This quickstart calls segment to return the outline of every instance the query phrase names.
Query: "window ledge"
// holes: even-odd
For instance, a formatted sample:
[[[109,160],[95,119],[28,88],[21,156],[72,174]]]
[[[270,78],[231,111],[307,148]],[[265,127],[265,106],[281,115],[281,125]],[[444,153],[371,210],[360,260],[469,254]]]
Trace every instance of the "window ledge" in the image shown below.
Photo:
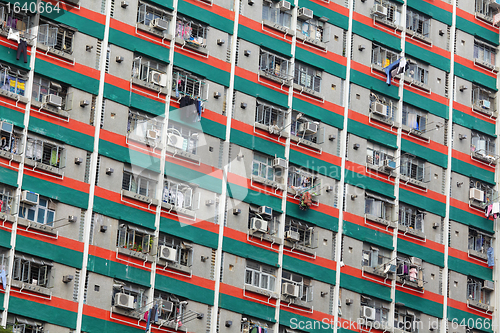
[[[256,122],[254,124],[256,128],[257,128],[270,133],[276,135],[286,138],[288,137],[288,133],[285,131],[281,131],[281,134],[279,131],[275,132],[275,130],[270,130],[270,126]]]
[[[369,214],[365,214],[365,218],[370,221],[378,223],[384,225],[394,228],[396,228],[397,223],[396,222],[392,222]]]
[[[27,37],[27,45],[32,46],[33,46],[33,41],[34,39],[30,37],[35,37],[25,32],[21,32],[19,33],[23,34]],[[0,35],[6,37],[7,39],[8,35],[9,29],[5,28],[0,28]],[[15,33],[16,32],[19,30],[13,29]],[[22,8],[21,10],[23,10]]]
[[[19,217],[18,220],[18,224],[22,226],[24,226],[31,229],[35,229],[46,233],[55,235],[57,233],[52,226],[49,226],[49,225],[31,221],[30,220]]]
[[[262,23],[266,26],[271,28],[282,32],[289,35],[294,35],[294,31],[289,28],[283,26],[277,23],[274,23],[268,20],[263,20]]]
[[[261,239],[261,240],[265,240],[275,244],[281,245],[283,243],[282,242],[281,238],[271,235],[267,233],[263,233],[257,230],[248,230],[249,237],[250,236],[255,237]]]
[[[284,241],[284,245],[292,249],[293,250],[297,250],[306,253],[310,255],[314,255],[316,253],[315,249],[305,246],[298,244],[295,242],[289,241],[285,239]]]
[[[474,64],[477,66],[482,67],[486,69],[490,70],[494,72],[498,72],[499,70],[499,68],[494,65],[484,61],[477,58],[474,59]]]
[[[384,273],[383,268],[384,270],[384,266],[381,266],[381,268],[377,269],[375,267],[367,266],[363,266],[362,269],[363,272],[374,275],[391,280],[393,280],[393,274],[391,273]]]
[[[469,306],[473,307],[490,312],[494,311],[493,310],[493,307],[485,303],[469,299],[468,298],[467,302]]]
[[[297,298],[283,295],[281,295],[280,299],[282,300],[280,301],[304,308],[311,309],[312,307],[312,302],[308,302],[300,300],[297,296]]]
[[[406,29],[407,38],[409,35],[411,39],[412,38],[417,39],[423,42],[428,44],[432,44],[432,40],[430,38],[423,35],[419,33],[413,31],[409,29]]]
[[[387,175],[392,176],[392,173],[396,171],[395,170],[389,169],[384,168],[384,166],[378,166],[368,162],[367,161],[366,166],[367,168],[371,169],[383,174]]]
[[[148,82],[141,80],[137,78],[132,78],[132,83],[139,86],[155,91],[161,93],[166,94],[168,93],[168,89],[166,87],[162,87],[153,83]]]
[[[185,151],[181,149],[176,148],[170,145],[167,145],[166,151],[171,153],[177,156],[199,163],[201,162],[201,158],[200,157],[196,155]]]
[[[293,83],[293,88],[296,90],[300,91],[301,93],[305,93],[309,95],[313,96],[317,98],[322,99],[322,95],[318,92],[315,91],[311,89],[308,89],[304,87],[299,85],[300,84]]]
[[[158,205],[158,200],[147,196],[141,195],[131,191],[125,190],[122,189],[121,192],[122,196],[134,199],[139,201],[144,202],[149,204]]]
[[[475,14],[476,18],[477,18],[491,24],[493,23],[493,17],[488,16],[484,14],[477,12],[475,12]]]
[[[172,39],[172,35],[159,30],[149,26],[141,23],[137,23],[137,29],[154,35],[164,39],[166,39],[170,41]]]
[[[471,152],[471,156],[474,158],[489,164],[497,165],[498,156],[487,155],[476,152]]]
[[[45,104],[36,100],[32,99],[31,102],[32,107],[40,109],[66,118],[69,118],[69,112],[50,105]]]
[[[252,175],[250,179],[254,182],[260,183],[264,185],[268,186],[282,190],[285,188],[284,184],[281,184],[275,181],[269,180],[259,176]]]
[[[313,148],[317,150],[321,150],[321,145],[308,140],[300,138],[300,137],[291,134],[290,137],[291,140],[303,145]]]
[[[480,259],[487,260],[487,254],[474,250],[469,249],[468,252],[469,255]]]
[[[141,313],[138,311],[134,309],[127,309],[115,306],[113,306],[112,309],[112,313],[114,313],[137,319],[141,319]]]
[[[406,125],[401,125],[402,129],[412,135],[420,138],[425,140],[429,140],[429,137],[425,136],[425,134],[421,132]]]
[[[61,176],[63,175],[63,170],[59,168],[55,167],[39,162],[26,158],[25,157],[24,163],[29,166],[34,167],[32,168],[37,169],[45,171],[56,175]]]
[[[50,289],[36,285],[22,282],[23,281],[19,281],[12,279],[11,280],[11,286],[14,287],[25,290],[33,292],[47,296],[51,296],[51,292]]]
[[[268,290],[263,289],[250,285],[245,285],[244,288],[245,291],[248,291],[262,295],[263,295],[270,298],[276,299],[280,296],[276,293]]]
[[[199,45],[192,44],[187,42],[184,39],[177,37],[175,39],[176,44],[182,45],[183,49],[185,47],[195,51],[203,54],[206,55],[208,54],[208,49],[207,51],[206,45],[201,44]]]
[[[2,150],[0,150],[0,157],[7,158],[5,159],[13,160],[20,163],[22,159],[22,156],[14,154],[8,151]]]
[[[425,91],[430,92],[431,90],[431,88],[426,84],[411,78],[406,76],[404,76],[404,79],[405,83],[413,87],[415,87]]]
[[[476,105],[477,104],[473,104],[472,107],[474,111],[478,112],[487,116],[493,117],[497,117],[497,113],[495,110],[487,109],[481,107]]]
[[[161,202],[161,207],[170,211],[176,212],[176,213],[184,215],[191,217],[195,217],[195,212],[191,210],[178,207],[174,205],[165,202]]]
[[[419,282],[417,281],[411,281],[409,280],[409,276],[397,276],[397,282],[406,285],[404,286],[409,286],[418,289],[423,289],[423,281],[421,286],[419,286]]]
[[[474,207],[479,209],[482,210],[485,208],[486,204],[486,203],[478,201],[479,200],[469,199],[469,204]]]
[[[297,30],[296,35],[297,39],[299,39],[305,42],[316,46],[322,49],[326,49],[327,48],[326,43],[323,42],[313,38],[306,36],[300,32],[298,31]]]
[[[300,191],[293,187],[287,186],[287,189],[288,193],[294,196],[296,196],[301,194],[304,193]],[[312,191],[311,194],[311,200],[315,202],[317,202],[319,201],[319,197],[321,194],[322,193],[316,194],[316,192]],[[308,191],[305,191],[303,192],[307,192]]]
[[[170,269],[182,272],[187,274],[191,274],[192,271],[191,268],[192,267],[180,265],[179,263],[165,260],[166,259],[157,258],[157,261],[158,265],[163,266]]]
[[[274,81],[282,85],[289,86],[290,86],[290,83],[291,79],[284,79],[278,76],[274,75],[262,70],[259,70],[259,76],[263,77],[272,81]]]
[[[131,132],[127,135],[130,140],[131,140],[142,143],[149,147],[158,148],[156,149],[161,149],[163,148],[161,143],[160,140],[157,140],[149,139],[146,137],[141,137],[137,135],[132,132]]]
[[[43,52],[49,53],[56,56],[60,57],[71,62],[73,62],[75,61],[75,57],[70,54],[63,51],[57,50],[53,48],[40,43],[37,43],[37,53],[39,49],[40,50]]]
[[[175,320],[168,320],[160,319],[154,323],[158,324],[162,327],[164,327],[169,328],[174,330],[183,332],[187,332],[187,328],[186,325],[183,325],[179,327]]]
[[[376,113],[370,112],[369,113],[369,118],[374,120],[385,124],[396,128],[399,128],[399,124],[393,121],[392,119],[387,116],[380,115]]]
[[[15,217],[14,215],[0,212],[0,220],[5,221],[7,221],[13,223],[15,222]]]
[[[124,248],[118,248],[118,253],[121,254],[131,257],[146,261],[147,262],[154,262],[155,258],[149,254],[147,253],[140,252],[131,250],[132,249]]]
[[[19,95],[6,90],[0,89],[0,96],[6,97],[13,100],[21,102],[26,104],[28,102],[28,98],[24,96]]]
[[[385,19],[380,17],[374,16],[375,21],[382,24],[392,28],[398,31],[403,31],[403,27]]]
[[[405,234],[409,234],[419,238],[424,239],[426,238],[425,233],[421,231],[408,227],[400,225],[399,226],[399,231]]]

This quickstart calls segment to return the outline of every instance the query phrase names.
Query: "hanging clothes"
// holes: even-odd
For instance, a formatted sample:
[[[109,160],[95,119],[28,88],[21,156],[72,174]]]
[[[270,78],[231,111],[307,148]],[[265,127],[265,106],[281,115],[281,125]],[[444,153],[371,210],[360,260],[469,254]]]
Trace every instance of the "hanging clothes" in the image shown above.
[[[418,272],[416,268],[415,267],[411,267],[413,268],[410,268],[409,273],[410,281],[414,282],[416,280]]]
[[[2,286],[5,291],[6,287],[6,272],[4,268],[2,268],[2,270],[0,272],[0,277],[2,281]]]
[[[486,206],[485,211],[485,216],[488,218],[490,215],[492,211],[493,207],[493,205],[489,204],[491,205]]]
[[[494,202],[492,205],[492,213],[495,214],[499,214],[500,212],[500,203],[498,202]]]
[[[487,257],[488,267],[493,267],[494,265],[494,251],[493,247],[489,247],[487,250]]]
[[[153,311],[149,310],[145,312],[145,317],[147,317],[146,322],[147,320],[146,325],[146,327],[145,332],[147,333],[149,330],[150,325],[151,321],[152,312]]]

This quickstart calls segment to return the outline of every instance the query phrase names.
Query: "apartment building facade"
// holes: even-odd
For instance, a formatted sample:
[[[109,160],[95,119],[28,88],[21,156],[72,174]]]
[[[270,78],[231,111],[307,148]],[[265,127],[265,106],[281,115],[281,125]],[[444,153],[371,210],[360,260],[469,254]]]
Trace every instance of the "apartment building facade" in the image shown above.
[[[493,24],[500,6],[493,0],[301,0],[289,1],[259,0],[79,0],[20,2],[1,0],[0,5],[0,117],[1,121],[0,180],[1,324],[17,332],[247,332],[287,333],[340,331],[489,333],[496,330],[498,308],[495,231],[498,212],[497,77],[498,28]],[[404,74],[391,73],[387,67],[404,62]]]

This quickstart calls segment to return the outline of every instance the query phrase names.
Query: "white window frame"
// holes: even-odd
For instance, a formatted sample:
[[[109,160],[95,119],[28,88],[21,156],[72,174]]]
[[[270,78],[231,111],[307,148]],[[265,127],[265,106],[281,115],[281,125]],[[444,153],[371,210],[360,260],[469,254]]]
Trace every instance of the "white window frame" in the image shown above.
[[[14,264],[12,279],[18,281],[47,288],[50,287],[51,279],[51,275],[53,267],[52,263],[37,259],[23,256],[15,256],[13,266]]]
[[[32,98],[39,102],[43,102],[43,97],[47,95],[53,94],[62,98],[62,104],[61,109],[66,110],[66,98],[68,95],[66,86],[61,85],[58,83],[42,77],[35,75],[33,81],[34,79],[33,83]]]
[[[125,248],[131,250],[144,253],[150,253],[151,249],[151,243],[154,238],[154,232],[134,226],[123,223],[119,225],[117,233],[117,239],[116,246],[120,248]]]
[[[147,3],[140,1],[138,5],[137,23],[143,24],[150,27],[152,21],[156,19],[161,19],[168,22],[168,26],[170,27],[170,23],[172,19],[172,15],[166,11],[159,8],[151,5]]]
[[[372,112],[375,107],[375,103],[379,103],[384,105],[387,106],[387,113],[386,115],[387,119],[394,120],[398,107],[398,103],[395,101],[386,97],[382,96],[380,96],[372,92],[370,94],[370,112]]]
[[[181,136],[184,140],[182,150],[195,155],[197,154],[197,149],[199,141],[199,132],[191,128],[183,126],[172,121],[169,121],[167,133],[171,134],[170,133]]]
[[[278,2],[264,0],[262,8],[262,19],[289,29],[291,28],[292,15],[290,11],[282,11],[279,7]]]
[[[37,205],[32,205],[21,203],[19,207],[19,217],[26,219],[30,221],[51,226],[53,226],[54,221],[56,220],[55,215],[55,210],[49,208],[50,200],[49,198],[41,197],[39,195],[39,201]]]
[[[45,20],[41,20],[38,30],[38,34],[37,43],[39,43],[63,52],[65,53],[72,54],[73,50],[74,30],[69,28],[68,26],[53,23]]]
[[[367,193],[365,197],[365,214],[377,217],[386,221],[392,221],[392,217],[394,206],[394,202],[387,199],[382,198],[372,194]]]
[[[164,302],[173,302],[173,308],[171,312],[164,311],[160,311],[158,316],[158,320],[160,323],[164,321],[170,321],[176,323],[180,322],[184,323],[186,315],[186,310],[189,300],[170,293],[166,293],[158,290],[155,290],[153,303],[161,307]]]
[[[19,31],[24,38],[32,38],[33,34],[32,28],[34,27],[35,17],[34,15],[29,15],[23,10],[17,10],[17,11],[13,9],[13,3],[10,4],[10,10],[8,10],[9,6],[4,3],[0,3],[0,27],[4,27],[4,21],[7,27],[3,28],[7,31],[12,28],[13,32]],[[12,20],[14,19],[22,21],[25,29],[18,30],[18,25],[7,25],[9,19]],[[23,4],[18,7],[21,8]]]
[[[312,67],[300,62],[296,61],[294,71],[294,83],[300,86],[318,93],[322,93],[321,92],[322,72]]]
[[[424,232],[424,222],[425,212],[418,208],[404,204],[400,203],[399,208],[399,213],[398,224],[403,226],[408,227],[421,232]]]
[[[496,47],[490,45],[486,43],[475,40],[474,43],[474,58],[494,66],[496,65],[496,55],[497,51]]]
[[[397,26],[401,26],[401,6],[395,4],[389,1],[381,0],[375,0],[375,4],[379,4],[387,8],[387,16],[382,20],[388,22]]]
[[[137,194],[147,196],[145,197],[155,198],[155,193],[156,189],[157,181],[143,176],[135,175],[134,173],[127,171],[123,171],[122,189],[125,190],[130,191]]]
[[[425,37],[430,37],[430,32],[431,18],[421,13],[414,11],[408,7],[406,14],[407,29],[417,33]]]
[[[150,116],[144,113],[129,109],[128,117],[127,130],[127,134],[132,134],[140,138],[147,139],[147,131],[152,130],[157,133],[158,141],[162,134],[163,121],[155,117]]]
[[[490,5],[491,1],[489,0],[476,0],[475,3],[475,12],[483,15],[486,17],[491,18],[493,17],[493,11]]]
[[[387,148],[381,145],[368,141],[367,144],[367,163],[371,164],[375,166],[383,166],[384,160],[394,160],[394,151]]]
[[[316,144],[320,144],[324,143],[325,139],[325,126],[321,122],[308,117],[302,115],[297,119],[299,112],[293,109],[291,120],[290,133],[300,138],[300,140],[305,140]],[[313,134],[306,134],[305,132],[301,134],[299,131],[300,125],[304,123],[314,123],[318,124],[318,131]]]
[[[483,303],[488,304],[490,303],[490,296],[491,292],[487,291],[488,290],[482,288],[483,286],[484,280],[480,279],[470,276],[468,276],[467,281],[467,291],[466,298],[474,301]]]
[[[204,24],[194,21],[186,17],[178,16],[177,15],[177,19],[175,29],[175,33],[176,37],[182,39],[190,45],[198,47],[206,47],[207,43],[206,41],[207,37],[208,26]]]
[[[324,43],[330,42],[330,26],[326,23],[314,17],[313,19],[305,20],[297,18],[297,23],[296,30],[301,34],[306,37],[312,38],[314,40]]]
[[[287,111],[277,107],[258,101],[256,106],[255,121],[257,123],[268,126],[277,126],[280,130],[284,128],[284,125],[286,117]]]
[[[151,73],[152,71],[158,72],[162,74],[166,74],[167,65],[158,61],[152,60],[148,58],[141,55],[139,55],[134,58],[133,62],[132,71],[132,78],[142,81],[150,83],[155,83],[150,81]]]
[[[202,79],[196,76],[182,70],[178,68],[174,68],[172,75],[173,79],[172,84],[175,98],[178,98],[182,96],[188,96],[192,98],[198,98],[204,103],[208,98],[208,86],[206,82]]]
[[[404,73],[404,75],[412,80],[423,84],[426,85],[428,84],[429,72],[427,68],[420,64],[415,61],[409,61],[408,68]]]
[[[494,111],[495,109],[495,93],[478,85],[472,84],[472,105],[480,109],[483,107],[479,104],[481,100],[486,100],[490,102],[491,106],[490,111]]]
[[[21,96],[25,96],[25,91],[28,80],[28,72],[0,63],[0,89]]]
[[[252,175],[260,177],[269,180],[274,181],[278,178],[281,177],[282,173],[280,169],[273,169],[273,163],[274,157],[272,157],[254,152],[252,164]]]
[[[315,226],[307,224],[306,222],[295,219],[287,219],[285,222],[285,232],[290,230],[293,231],[298,232],[300,236],[300,240],[295,243],[309,248],[317,248],[317,235],[315,230]]]
[[[495,142],[495,138],[479,132],[471,131],[471,152],[474,152],[478,154],[490,156],[496,156]]]
[[[426,132],[427,120],[428,113],[417,109],[406,104],[403,104],[402,117],[402,124],[420,132],[424,133]]]
[[[34,161],[60,169],[65,168],[66,151],[65,147],[41,138],[30,136],[28,136],[25,153],[26,153],[26,158]],[[53,159],[55,155],[56,160]]]
[[[127,295],[134,296],[134,311],[141,311],[146,305],[147,307],[148,301],[147,290],[141,287],[137,287],[134,285],[119,281],[115,281],[113,288],[112,303],[114,306],[115,296],[116,293],[122,293]],[[117,289],[116,286],[121,286]],[[141,312],[144,313],[144,311]]]
[[[248,260],[247,261],[245,271],[245,285],[250,285],[261,289],[270,291],[274,293],[276,286],[276,270],[269,266],[264,265]]]
[[[22,153],[22,133],[18,132],[14,126],[14,125],[8,122],[4,121],[0,121],[0,150],[7,151],[13,154],[18,155]]]
[[[370,267],[375,268],[390,262],[391,258],[388,255],[388,251],[384,249],[380,249],[365,243],[364,245],[363,243],[362,257],[361,259],[363,267]]]
[[[16,189],[5,186],[1,186],[3,187],[0,187],[0,199],[2,203],[0,210],[3,213],[7,214],[11,214],[15,213],[15,190]]]
[[[285,271],[282,271],[282,284],[287,283],[299,286],[299,294],[298,298],[303,301],[308,302],[313,302],[313,287],[311,278],[306,278],[298,274]]]
[[[401,157],[401,162],[400,171],[401,175],[405,176],[412,179],[422,182],[429,182],[430,178],[431,166],[423,160],[415,157],[405,155]]]
[[[195,189],[188,185],[181,182],[175,181],[167,178],[164,182],[162,201],[172,205],[178,208],[186,209],[195,210],[196,208],[193,202],[194,196],[193,194]]]
[[[182,266],[191,267],[193,264],[193,249],[191,244],[180,239],[169,235],[164,234],[160,234],[158,241],[158,248],[161,246],[166,246],[173,249],[177,250],[177,256],[175,260],[176,263]]]
[[[407,310],[396,307],[395,310],[395,315],[394,319],[395,327],[403,331],[411,333],[418,333],[419,324],[420,320],[411,310]]]
[[[390,310],[389,306],[382,302],[378,300],[372,300],[371,298],[361,295],[361,305],[363,306],[367,306],[371,307],[375,309],[375,322],[379,323],[384,327],[389,324],[388,319],[389,321],[389,310]],[[362,311],[362,308],[359,310]],[[359,314],[362,315],[362,312]]]
[[[376,44],[372,44],[372,52],[371,63],[373,64],[384,68],[388,66],[399,58],[399,54],[384,47]]]
[[[492,244],[493,237],[487,234],[475,229],[471,228],[469,228],[468,241],[468,249],[471,250],[482,253],[486,254],[488,249]]]
[[[259,62],[259,70],[264,72],[269,75],[274,76],[283,80],[287,80],[290,79],[292,70],[293,70],[291,61],[285,58],[268,51],[260,49]]]
[[[484,199],[483,204],[487,204],[491,203],[498,198],[498,193],[492,186],[475,179],[471,178],[469,182],[469,188],[473,188],[478,189],[484,192]]]

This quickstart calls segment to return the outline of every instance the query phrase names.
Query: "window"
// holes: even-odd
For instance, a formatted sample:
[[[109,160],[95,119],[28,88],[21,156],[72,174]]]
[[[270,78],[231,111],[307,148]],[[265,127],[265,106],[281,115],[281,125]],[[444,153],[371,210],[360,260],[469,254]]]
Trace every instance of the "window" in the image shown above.
[[[379,323],[382,325],[388,326],[388,317],[390,305],[377,299],[372,299],[369,297],[361,295],[361,306],[362,304],[361,310],[360,317],[365,318],[364,307],[372,308],[375,312],[375,319],[374,321]]]
[[[290,241],[295,244],[300,245],[311,248],[317,248],[317,236],[314,230],[314,226],[308,224],[302,221],[295,219],[287,219],[285,223],[285,239]]]
[[[262,19],[271,22],[272,25],[277,24],[283,27],[287,28],[291,28],[291,22],[292,16],[290,11],[285,11],[279,8],[279,4],[272,1],[263,1],[262,12]]]
[[[45,96],[51,95],[60,96],[60,108],[65,109],[67,90],[67,88],[55,82],[45,78],[35,75],[34,78],[32,97],[35,101],[42,103],[47,103],[44,99]],[[52,105],[57,105],[57,102]],[[53,99],[57,101],[57,98]]]
[[[166,65],[157,61],[151,60],[145,57],[141,56],[136,56],[134,60],[133,59],[132,77],[141,81],[152,83],[163,86],[162,77],[161,75],[165,75],[167,67]],[[159,78],[157,77],[159,73]]]
[[[272,267],[257,263],[253,261],[247,260],[246,264],[245,275],[245,284],[270,291],[274,291],[276,282],[276,269]]]
[[[143,309],[148,303],[147,291],[143,288],[135,285],[125,283],[125,282],[115,280],[113,284],[113,290],[112,305],[116,307],[121,307],[121,303],[116,303],[115,295],[120,294],[118,293],[128,295],[133,297],[133,310],[137,311],[139,315],[144,313],[145,309]],[[120,298],[119,301],[123,301]]]
[[[427,118],[427,112],[422,111],[405,104],[403,106],[402,124],[420,132],[424,134],[426,130]]]
[[[0,148],[1,150],[9,152],[13,154],[21,154],[22,134],[16,131],[12,123],[5,122],[0,122],[0,137],[1,135],[0,144]]]
[[[278,132],[284,128],[284,124],[286,115],[286,111],[282,109],[260,102],[257,102],[256,112],[255,117],[255,122],[267,126],[271,126]]]
[[[316,175],[306,170],[304,170],[297,166],[290,166],[288,176],[288,186],[296,190],[296,191],[317,190],[318,194],[320,191],[321,183]]]
[[[492,237],[479,231],[475,229],[470,228],[469,230],[468,241],[468,249],[471,250],[485,254],[486,254],[489,247],[492,246]]]
[[[394,207],[393,201],[371,194],[367,194],[365,200],[365,214],[387,221],[391,221],[392,217],[393,205]]]
[[[65,165],[65,148],[54,143],[50,142],[46,140],[33,137],[28,137],[26,145],[26,158],[47,165],[58,168],[63,168]]]
[[[490,292],[483,288],[484,280],[482,280],[469,276],[467,280],[467,299],[477,302],[482,303],[489,304],[490,300]]]
[[[15,256],[14,261],[13,278],[14,280],[42,287],[49,287],[50,273],[51,273],[52,263],[39,259],[22,255],[23,256]]]
[[[424,279],[421,259],[414,257],[409,257],[398,255],[396,262],[397,267],[396,274],[400,282],[404,283],[408,282],[415,287],[419,288],[423,288],[424,284]]]
[[[129,110],[128,116],[127,133],[132,134],[137,137],[141,139],[148,139],[159,140],[162,134],[162,129],[163,125],[161,120],[156,117],[149,116],[145,113]]]
[[[487,135],[477,132],[472,131],[471,136],[471,150],[475,155],[490,156],[495,156],[495,139]]]
[[[37,205],[30,205],[21,203],[19,209],[19,217],[24,218],[31,221],[52,226],[55,218],[55,210],[49,208],[49,199],[45,198],[39,197],[39,201]]]
[[[388,160],[391,161],[395,161],[393,156],[394,152],[386,147],[367,141],[367,163],[376,166],[384,166],[384,161]]]
[[[182,17],[178,16],[176,26],[176,37],[182,39],[189,45],[196,47],[205,47],[206,45],[207,32],[208,28],[204,25],[193,21],[187,18]]]
[[[420,324],[420,319],[416,317],[415,313],[409,309],[403,309],[399,307],[395,307],[394,327],[407,332],[412,332],[417,333],[419,326],[424,326]]]
[[[188,313],[187,307],[188,303],[188,299],[172,294],[159,291],[155,289],[154,298],[154,304],[158,305],[159,309],[158,314],[158,319],[159,320],[155,321],[161,325],[176,324],[180,327],[188,321],[192,320],[195,313],[192,312]],[[171,307],[172,310],[170,312],[170,305]]]
[[[20,70],[10,66],[0,63],[0,89],[8,92],[23,96],[25,95],[25,86],[28,79],[28,74],[26,71]]]
[[[0,210],[2,213],[11,214],[16,213],[11,209],[14,208],[15,203],[14,199],[16,191],[14,188],[12,188],[5,186],[0,186]]]
[[[497,197],[497,193],[492,186],[475,179],[470,178],[470,189],[474,189],[477,191],[470,191],[469,196],[472,202],[481,206],[481,207],[492,203]]]
[[[27,318],[21,318],[17,316],[16,316],[14,321],[12,324],[8,318],[7,327],[8,330],[9,328],[11,332],[18,333],[43,333],[44,331],[44,324]]]
[[[310,278],[304,277],[294,273],[283,271],[282,274],[282,294],[288,297],[296,297],[302,301],[309,302],[313,302],[313,290],[312,281]],[[290,287],[286,287],[286,285],[293,285],[298,287],[298,296],[293,295],[290,291],[292,291]]]
[[[273,181],[277,181],[276,178],[281,177],[281,169],[273,169],[273,163],[274,157],[267,156],[256,153],[254,153],[252,165],[252,175],[260,177],[269,180]]]
[[[284,58],[269,52],[261,49],[260,54],[259,70],[264,72],[268,75],[273,76],[279,78],[283,80],[289,80],[292,69],[290,61]]]
[[[145,229],[139,228],[135,226],[124,224],[123,223],[119,225],[117,235],[117,239],[116,246],[120,248],[124,248],[138,252],[149,253],[151,249],[153,243],[154,237],[154,233]]]
[[[291,134],[300,138],[301,142],[303,140],[318,144],[323,144],[325,137],[325,130],[319,121],[305,116],[303,114],[296,111],[292,111],[292,116],[290,130]]]
[[[322,75],[321,71],[315,69],[311,67],[299,62],[295,62],[294,83],[307,89],[309,89],[319,93],[321,89],[321,75]]]
[[[163,10],[143,2],[139,2],[137,21],[138,23],[143,24],[147,26],[152,26],[154,20],[162,20],[166,22],[162,26],[168,27],[172,17],[167,12]],[[167,33],[168,28],[163,31]]]
[[[72,54],[73,48],[73,41],[74,31],[67,26],[63,25],[57,24],[47,21],[41,19],[38,31],[38,35],[37,42],[60,51],[70,54]]]
[[[263,214],[259,214],[255,208],[249,208],[249,212],[248,229],[256,231],[263,232],[272,236],[277,236],[279,229],[279,218],[276,213],[271,215]],[[264,221],[259,227],[252,224],[255,223],[254,219],[256,219]]]
[[[475,3],[475,9],[476,13],[482,14],[484,16],[488,18],[492,18],[493,14],[492,7],[490,6],[491,0],[476,0]]]
[[[491,65],[495,66],[495,64],[496,48],[487,44],[475,40],[474,43],[474,58]]]
[[[193,250],[191,244],[180,239],[172,237],[172,236],[164,234],[160,234],[158,241],[159,249],[162,245],[176,250],[176,256],[174,261],[180,265],[185,266],[192,266]]]
[[[372,64],[374,64],[384,68],[388,66],[392,63],[396,61],[399,57],[398,53],[392,51],[388,49],[378,45],[374,44],[372,44]]]
[[[382,20],[397,26],[401,24],[401,8],[395,4],[392,3],[388,1],[382,0],[375,0],[375,4],[379,4],[387,8],[387,16]]]
[[[176,147],[177,148],[192,154],[197,154],[197,148],[199,139],[199,135],[198,131],[188,127],[181,126],[169,120],[167,133],[169,137],[168,144]],[[173,136],[177,136],[180,142],[175,141],[175,145],[173,141]]]
[[[297,32],[301,34],[305,37],[311,38],[316,41],[325,43],[329,42],[330,36],[330,27],[326,26],[325,22],[321,21],[316,18],[311,19],[306,21],[299,18],[297,20]]]
[[[141,176],[135,175],[132,173],[125,170],[123,174],[122,189],[125,190],[130,191],[141,195],[153,198],[155,197],[155,192],[157,181]]]
[[[369,245],[371,244],[364,243],[362,253],[362,266],[366,266],[375,268],[379,268],[385,264],[390,262],[391,258],[390,257],[390,251],[385,249],[380,249],[376,247]]]
[[[419,34],[425,37],[429,37],[430,29],[430,18],[420,13],[407,8],[406,20],[407,24],[407,29],[414,32]]]
[[[421,182],[428,182],[430,179],[430,166],[426,165],[425,161],[417,158],[412,157],[405,155],[401,157],[401,166],[400,171],[402,175],[414,180]]]
[[[8,31],[11,29],[15,32],[20,32],[22,37],[31,38],[32,28],[34,27],[35,17],[30,15],[26,15],[26,12],[23,10],[18,10],[22,7],[21,3],[17,10],[13,10],[13,4],[11,3],[9,7],[5,2],[0,2],[0,27],[2,27],[4,31]]]
[[[176,98],[179,98],[181,96],[188,96],[194,98],[199,98],[203,101],[206,100],[205,96],[207,92],[205,92],[205,82],[201,79],[191,74],[175,68],[173,70],[173,89],[175,93]]]
[[[480,86],[473,84],[472,87],[472,103],[474,107],[479,109],[479,110],[487,112],[491,112],[495,110],[494,105],[495,97],[495,93]]]
[[[403,226],[419,231],[424,232],[424,218],[425,212],[415,207],[403,204],[400,204],[399,209],[399,218],[398,223]]]
[[[417,82],[426,85],[428,84],[428,79],[429,73],[427,69],[422,66],[422,65],[417,63],[414,61],[409,61],[408,69],[404,72],[404,75],[409,78],[415,82]]]
[[[371,93],[370,96],[370,110],[371,114],[382,116],[393,121],[396,114],[398,106],[397,102],[389,98]]]
[[[163,198],[163,202],[170,204],[178,208],[189,209],[194,210],[193,199],[193,188],[188,185],[170,179],[166,179],[164,183]]]

